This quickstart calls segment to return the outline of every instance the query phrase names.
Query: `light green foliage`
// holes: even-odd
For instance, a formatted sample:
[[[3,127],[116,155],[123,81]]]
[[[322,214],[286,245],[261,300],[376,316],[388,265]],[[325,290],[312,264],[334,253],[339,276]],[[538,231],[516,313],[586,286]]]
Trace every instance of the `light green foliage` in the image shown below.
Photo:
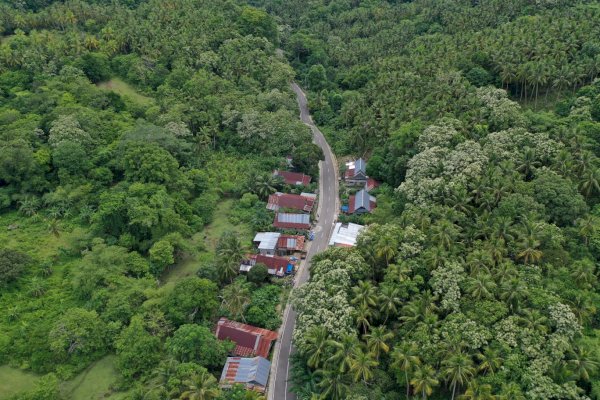
[[[48,342],[51,349],[59,360],[70,360],[89,357],[101,352],[105,351],[106,331],[106,326],[100,319],[95,311],[89,311],[78,308],[70,309],[54,323],[52,328],[49,333]]]
[[[155,267],[157,272],[154,272],[157,274],[164,270],[167,266],[172,265],[175,261],[173,254],[174,252],[174,247],[169,241],[165,240],[162,240],[155,242],[149,251],[149,257],[151,261]]]
[[[180,362],[192,362],[213,370],[216,370],[222,366],[228,353],[232,348],[231,343],[222,342],[217,339],[211,330],[204,326],[193,324],[186,324],[180,326],[174,333],[172,337],[168,338],[165,345],[168,353]]]

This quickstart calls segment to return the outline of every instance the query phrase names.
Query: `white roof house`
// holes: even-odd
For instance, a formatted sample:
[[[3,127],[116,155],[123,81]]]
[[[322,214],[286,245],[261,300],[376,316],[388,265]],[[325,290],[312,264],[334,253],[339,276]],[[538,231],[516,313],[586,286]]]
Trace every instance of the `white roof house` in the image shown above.
[[[252,242],[258,243],[258,248],[261,254],[274,254],[277,247],[278,240],[282,233],[276,232],[260,232],[256,234]]]
[[[330,247],[331,246],[350,247],[355,246],[357,237],[359,233],[365,227],[357,224],[349,223],[346,226],[341,223],[336,223],[332,236],[329,242]]]

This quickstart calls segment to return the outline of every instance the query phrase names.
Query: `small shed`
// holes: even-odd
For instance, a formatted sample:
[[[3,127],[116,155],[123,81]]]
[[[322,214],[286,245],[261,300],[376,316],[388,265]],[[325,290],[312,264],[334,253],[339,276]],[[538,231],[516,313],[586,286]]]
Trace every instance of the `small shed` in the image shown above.
[[[220,380],[220,387],[225,388],[229,388],[236,384],[243,384],[247,390],[253,390],[264,393],[268,382],[271,364],[266,358],[260,357],[249,358],[235,357],[228,357],[224,366]]]
[[[273,224],[275,227],[283,229],[292,229],[303,230],[310,229],[310,215],[308,214],[279,213],[276,212]]]

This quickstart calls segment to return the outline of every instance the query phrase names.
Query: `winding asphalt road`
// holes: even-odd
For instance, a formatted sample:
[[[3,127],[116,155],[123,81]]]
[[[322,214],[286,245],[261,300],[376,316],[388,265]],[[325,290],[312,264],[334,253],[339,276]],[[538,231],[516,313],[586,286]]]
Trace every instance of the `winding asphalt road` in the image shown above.
[[[314,230],[316,238],[310,243],[306,258],[296,276],[295,288],[303,284],[309,279],[309,267],[312,257],[326,249],[336,220],[339,207],[337,162],[324,136],[313,122],[309,112],[305,94],[297,84],[293,83],[292,88],[296,94],[300,112],[300,119],[312,130],[314,141],[323,151],[325,158],[320,164],[319,199],[317,213],[317,222]],[[279,330],[279,338],[275,346],[269,386],[268,400],[292,400],[297,397],[291,392],[290,357],[294,350],[292,343],[292,336],[296,319],[296,313],[288,302],[284,313],[282,326]]]

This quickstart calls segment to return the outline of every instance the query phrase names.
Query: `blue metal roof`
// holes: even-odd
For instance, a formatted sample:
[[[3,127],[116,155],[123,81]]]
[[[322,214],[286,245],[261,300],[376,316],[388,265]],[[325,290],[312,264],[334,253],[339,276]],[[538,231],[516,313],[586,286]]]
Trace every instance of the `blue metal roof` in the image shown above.
[[[310,224],[310,215],[306,214],[301,214],[283,213],[279,213],[277,217],[279,222],[287,223]]]
[[[228,357],[221,376],[221,382],[231,382],[230,379],[234,379],[232,383],[253,384],[265,387],[267,386],[271,363],[266,359],[262,357],[247,358],[233,357]]]
[[[360,172],[366,174],[366,162],[364,159],[360,158],[359,159],[355,161],[355,166],[354,173],[355,175]]]
[[[370,211],[370,196],[368,192],[364,189],[363,189],[356,193],[355,198],[355,210],[356,210],[362,207],[366,209],[368,211]]]

